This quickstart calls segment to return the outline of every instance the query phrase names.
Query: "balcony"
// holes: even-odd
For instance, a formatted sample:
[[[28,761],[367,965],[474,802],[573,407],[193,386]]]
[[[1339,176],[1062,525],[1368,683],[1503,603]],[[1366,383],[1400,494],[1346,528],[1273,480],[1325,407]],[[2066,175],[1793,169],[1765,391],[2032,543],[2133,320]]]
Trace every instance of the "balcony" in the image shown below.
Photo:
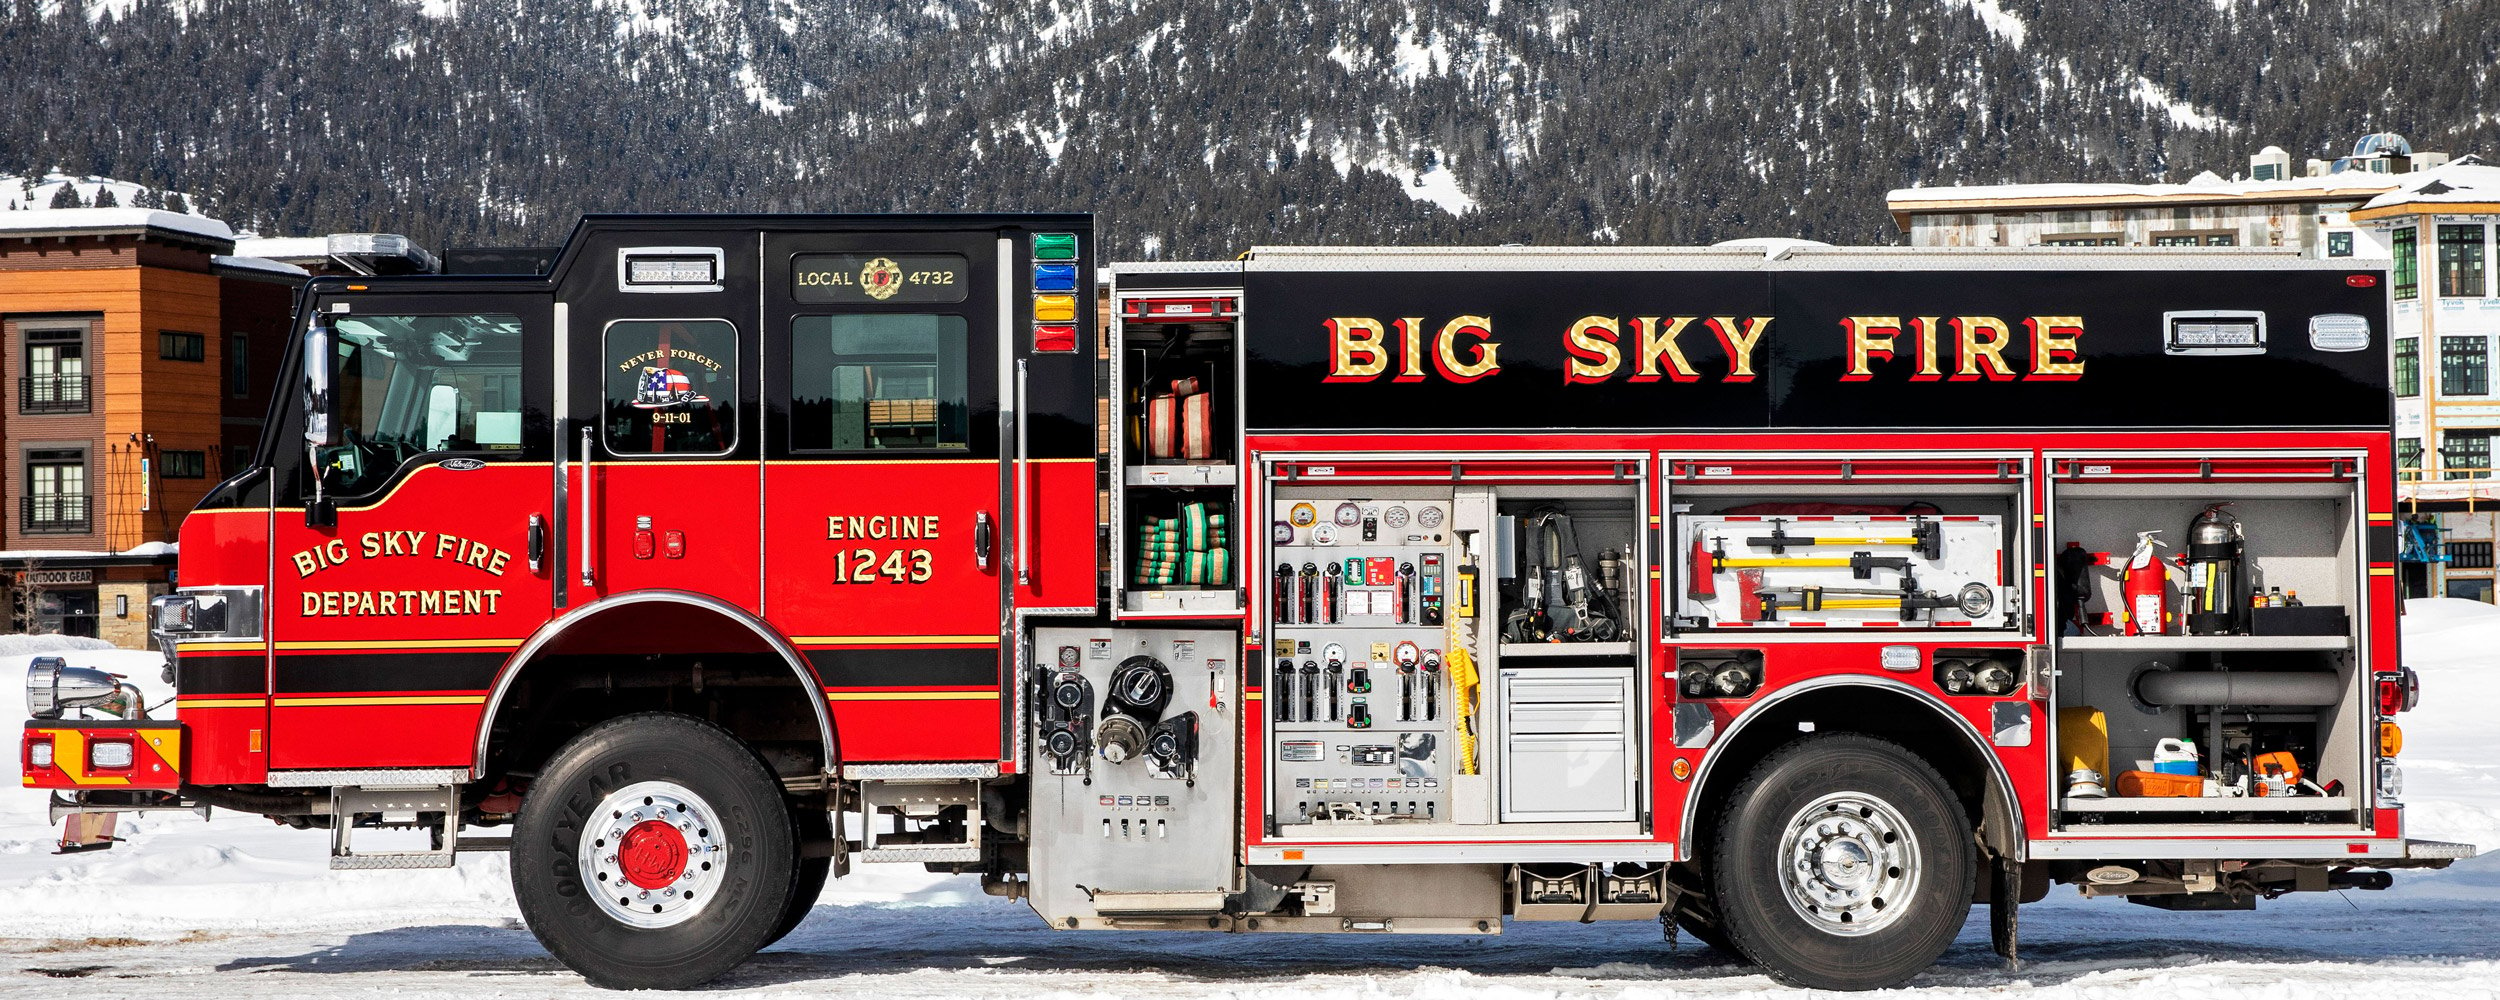
[[[25,534],[88,534],[92,525],[90,496],[84,493],[33,493],[21,497],[21,532]]]
[[[26,414],[86,413],[90,411],[90,377],[83,374],[71,375],[37,375],[21,376],[18,381],[19,413]]]

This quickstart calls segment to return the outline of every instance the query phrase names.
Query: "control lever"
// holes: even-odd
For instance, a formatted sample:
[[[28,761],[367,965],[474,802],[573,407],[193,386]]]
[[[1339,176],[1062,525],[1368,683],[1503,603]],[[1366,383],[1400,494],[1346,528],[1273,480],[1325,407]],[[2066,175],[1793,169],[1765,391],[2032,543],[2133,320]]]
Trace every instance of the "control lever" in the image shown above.
[[[1325,577],[1322,584],[1320,615],[1318,621],[1324,624],[1337,624],[1342,620],[1343,596],[1343,582],[1339,565],[1333,561],[1325,567]]]
[[[1340,696],[1343,689],[1342,681],[1344,674],[1343,668],[1337,664],[1332,662],[1326,669],[1326,679],[1328,686],[1328,718],[1332,721],[1342,718]]]
[[[1415,619],[1415,583],[1416,575],[1414,565],[1410,562],[1401,562],[1397,569],[1397,621],[1401,624],[1412,624]]]
[[[1400,708],[1399,721],[1404,722],[1415,721],[1414,711],[1415,703],[1415,686],[1417,678],[1417,667],[1411,664],[1402,664],[1397,669],[1400,679]]]
[[[1299,672],[1300,677],[1299,698],[1301,706],[1300,711],[1300,719],[1305,722],[1318,721],[1317,704],[1317,695],[1320,671],[1317,661],[1305,661]]]
[[[1422,663],[1424,691],[1424,721],[1437,721],[1438,713],[1437,695],[1442,662],[1442,655],[1439,649],[1425,651]]]
[[[1275,717],[1278,722],[1294,722],[1292,691],[1293,687],[1294,665],[1290,659],[1280,658],[1274,666],[1271,677],[1270,691],[1266,696],[1275,701]]]
[[[1297,618],[1306,623],[1317,621],[1316,614],[1318,604],[1317,593],[1320,576],[1315,563],[1305,562],[1300,571],[1298,582],[1298,603]]]
[[[1296,588],[1296,579],[1293,567],[1289,564],[1279,565],[1274,575],[1273,594],[1273,616],[1277,624],[1297,624],[1294,614],[1294,596]]]

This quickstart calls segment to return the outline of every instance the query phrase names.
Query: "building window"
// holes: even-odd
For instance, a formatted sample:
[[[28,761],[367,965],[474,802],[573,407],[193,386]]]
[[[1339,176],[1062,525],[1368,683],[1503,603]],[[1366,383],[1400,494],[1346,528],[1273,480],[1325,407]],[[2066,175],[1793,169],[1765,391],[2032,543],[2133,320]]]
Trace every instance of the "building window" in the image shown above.
[[[160,453],[159,460],[160,476],[171,479],[196,479],[205,478],[207,473],[206,452],[191,450],[168,450]]]
[[[2122,245],[2123,236],[2119,234],[2097,233],[2062,233],[2042,236],[2042,245],[2053,247],[2114,247]]]
[[[2252,180],[2261,182],[2283,180],[2282,166],[2274,163],[2262,163],[2254,166],[2252,172]]]
[[[160,331],[159,340],[160,359],[193,362],[203,361],[205,357],[205,336],[198,333],[171,331]]]
[[[2452,431],[2443,433],[2441,439],[2441,479],[2490,479],[2490,442],[2493,431]]]
[[[2329,232],[2326,237],[2327,256],[2333,258],[2354,256],[2355,248],[2355,241],[2353,232]]]
[[[2220,231],[2178,231],[2153,234],[2151,245],[2158,247],[2230,247],[2238,245],[2236,236],[2230,232]]]
[[[2420,362],[2419,339],[2411,337],[2396,338],[2394,349],[2394,393],[2401,398],[2417,397],[2420,393]]]
[[[2485,293],[2485,227],[2478,224],[2442,225],[2437,227],[2438,253],[2438,294],[2453,297],[2482,297]]]
[[[87,482],[85,452],[81,449],[37,449],[28,451],[26,458],[26,491],[22,498],[21,528],[27,534],[86,534],[90,529],[90,500]]]
[[[237,332],[229,334],[226,358],[226,373],[230,398],[242,399],[250,397],[249,376],[250,372],[247,334]]]
[[[2396,442],[2396,461],[2400,481],[2418,481],[2422,479],[2421,468],[2423,453],[2423,443],[2420,437],[2399,437]]]
[[[25,367],[19,386],[20,412],[28,414],[89,412],[90,384],[84,362],[85,332],[83,328],[55,329],[25,331]]]
[[[2487,339],[2479,335],[2441,336],[2440,341],[2440,356],[2441,370],[2439,392],[2447,396],[2488,395],[2488,352]]]
[[[2445,546],[2450,569],[2493,569],[2494,543],[2490,541],[2451,541]]]
[[[2418,262],[2416,250],[2416,230],[2410,227],[2394,229],[2390,237],[2391,248],[2394,260],[2393,297],[2399,301],[2416,299],[2418,291]]]

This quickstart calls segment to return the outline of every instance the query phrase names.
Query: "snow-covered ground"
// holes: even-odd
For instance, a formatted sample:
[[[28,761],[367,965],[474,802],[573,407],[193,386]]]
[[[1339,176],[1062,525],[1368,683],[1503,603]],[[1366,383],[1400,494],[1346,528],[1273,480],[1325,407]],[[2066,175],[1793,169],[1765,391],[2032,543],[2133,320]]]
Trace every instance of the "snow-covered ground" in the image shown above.
[[[472,856],[451,871],[329,872],[325,837],[223,812],[205,823],[185,814],[123,819],[128,843],[104,853],[57,857],[37,793],[0,790],[0,994],[103,996],[375,995],[476,998],[592,994],[550,958],[519,923],[501,856]],[[831,887],[807,924],[718,986],[745,995],[894,997],[1279,997],[1297,999],[1757,996],[1791,992],[1691,941],[1670,953],[1653,924],[1513,924],[1498,938],[1285,937],[1051,932],[1019,903],[985,898],[972,880],[925,874],[908,866],[871,866]],[[2023,911],[2025,970],[2007,974],[1988,947],[1984,917],[1976,917],[1940,965],[1901,993],[2163,1000],[2500,997],[2500,857],[2432,873],[2403,873],[2391,891],[2295,895],[2248,913],[2175,914],[2113,901],[2082,901],[2063,889]],[[2458,600],[2415,601],[2407,618],[2407,659],[2425,674],[2424,707],[2404,717],[2410,834],[2500,848],[2500,734],[2487,719],[2500,704],[2500,609]],[[22,657],[0,658],[0,685],[15,683]]]

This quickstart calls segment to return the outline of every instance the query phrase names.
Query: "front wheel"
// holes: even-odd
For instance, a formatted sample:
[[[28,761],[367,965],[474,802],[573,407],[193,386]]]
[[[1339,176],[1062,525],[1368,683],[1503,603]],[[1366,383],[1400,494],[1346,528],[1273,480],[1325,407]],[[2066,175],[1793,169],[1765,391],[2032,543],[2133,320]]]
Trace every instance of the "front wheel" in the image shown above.
[[[1724,927],[1738,948],[1783,981],[1813,989],[1860,990],[1897,986],[1933,964],[1957,936],[1969,911],[1976,860],[1972,829],[1958,801],[1932,766],[1894,743],[1854,734],[1810,738],[1773,754],[1746,779],[1721,817],[1712,882]]]
[[[557,751],[526,798],[517,821],[512,872],[516,896],[530,929],[551,953],[595,986],[624,989],[678,989],[702,984],[730,970],[768,943],[783,918],[796,878],[793,824],[773,775],[742,741],[717,726],[683,715],[652,713],[622,717],[590,728]]]

